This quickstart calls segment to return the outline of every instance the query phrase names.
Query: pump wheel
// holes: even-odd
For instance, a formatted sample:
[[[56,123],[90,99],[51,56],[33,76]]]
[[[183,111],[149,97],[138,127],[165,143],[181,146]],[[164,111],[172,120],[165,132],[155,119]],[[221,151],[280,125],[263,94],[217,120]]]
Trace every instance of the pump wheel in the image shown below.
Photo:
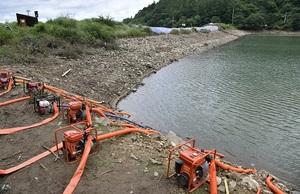
[[[180,174],[178,180],[179,180],[179,184],[183,187],[187,187],[189,182],[189,175],[185,172],[184,172]]]

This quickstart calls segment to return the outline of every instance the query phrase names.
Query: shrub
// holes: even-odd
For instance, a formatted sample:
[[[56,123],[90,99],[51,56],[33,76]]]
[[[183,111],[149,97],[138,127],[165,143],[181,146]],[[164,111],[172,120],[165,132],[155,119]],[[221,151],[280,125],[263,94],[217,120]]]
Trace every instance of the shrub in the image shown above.
[[[221,30],[232,30],[236,29],[233,25],[222,23],[217,23],[217,25],[220,31]]]
[[[9,30],[8,30],[3,26],[1,26],[0,29],[0,45],[3,45],[7,43],[12,39],[13,39],[14,35],[13,37],[13,32]]]
[[[205,33],[210,33],[211,31],[206,29],[202,29],[198,32]]]
[[[193,31],[185,29],[180,29],[180,34],[189,34]]]
[[[176,29],[172,29],[170,33],[171,34],[175,35],[179,35],[180,33],[180,31]]]

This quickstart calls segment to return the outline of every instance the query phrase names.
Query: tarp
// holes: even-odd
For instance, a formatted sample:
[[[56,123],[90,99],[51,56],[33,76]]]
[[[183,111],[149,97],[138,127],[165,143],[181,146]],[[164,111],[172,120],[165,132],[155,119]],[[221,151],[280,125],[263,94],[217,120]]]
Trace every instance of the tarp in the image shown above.
[[[152,31],[155,33],[162,34],[160,33],[166,34],[170,33],[173,30],[181,30],[179,29],[188,30],[192,30],[192,28],[173,28],[157,27],[149,27],[151,30]],[[218,30],[218,26],[205,26],[203,27],[193,27],[193,29],[195,29],[197,31],[205,30],[214,31]]]

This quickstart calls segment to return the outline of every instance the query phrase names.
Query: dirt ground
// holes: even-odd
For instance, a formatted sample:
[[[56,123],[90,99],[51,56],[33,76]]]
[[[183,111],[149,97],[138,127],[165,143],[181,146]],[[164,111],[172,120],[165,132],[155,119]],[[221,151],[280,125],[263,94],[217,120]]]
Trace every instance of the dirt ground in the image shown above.
[[[120,50],[114,51],[107,51],[102,48],[89,50],[90,54],[81,59],[75,60],[51,56],[35,56],[35,62],[28,64],[2,64],[1,68],[9,68],[14,70],[15,75],[30,78],[35,81],[43,80],[47,84],[98,101],[102,101],[105,106],[114,107],[116,102],[124,96],[138,87],[142,78],[158,70],[162,67],[190,53],[203,51],[233,40],[244,34],[232,34],[218,31],[214,33],[173,36],[163,35],[159,36],[119,40]],[[187,193],[186,189],[179,187],[176,179],[166,179],[166,173],[167,159],[171,145],[165,138],[154,135],[147,136],[135,133],[131,133],[99,142],[99,152],[89,158],[81,180],[74,193]],[[68,184],[79,163],[67,164],[63,156],[57,162],[52,154],[10,175],[0,176],[0,193],[62,193]],[[56,120],[45,125],[11,134],[0,136],[1,147],[0,154],[0,169],[7,169],[17,165],[45,151],[43,145],[49,147],[55,146],[54,135],[54,130],[67,124],[60,114]],[[33,124],[51,116],[51,113],[41,116],[34,111],[33,105],[25,101],[0,107],[0,125],[1,129]],[[0,102],[6,101],[24,96],[21,84],[9,93],[0,97]],[[106,126],[97,122],[96,116],[93,116],[93,124],[101,135],[121,128],[116,126]],[[238,184],[231,193],[256,193],[245,186]],[[209,193],[209,184],[206,183],[194,193]],[[267,191],[269,190],[258,175],[255,176],[260,185]],[[227,172],[218,169],[218,176],[225,177]],[[69,69],[72,70],[64,77],[60,76]]]
[[[155,134],[148,136],[136,133],[132,133],[105,140],[99,142],[99,152],[95,155],[89,157],[84,173],[81,180],[74,193],[182,193],[186,193],[186,189],[180,188],[175,178],[169,179],[166,178],[167,159],[171,145],[166,139]],[[60,155],[60,159],[56,161],[54,155],[50,155],[20,170],[8,175],[0,176],[0,193],[62,193],[71,179],[79,163],[68,164],[63,155]],[[60,127],[68,125],[67,121],[62,119],[61,115],[55,120],[45,125],[7,135],[0,135],[1,151],[0,163],[1,169],[7,169],[17,165],[45,151],[44,145],[49,148],[55,146],[54,134],[54,130]],[[34,111],[33,105],[26,101],[22,101],[17,103],[1,107],[0,109],[1,121],[1,128],[7,128],[30,125],[52,116],[51,112],[42,116]],[[97,122],[97,115],[93,116],[93,125],[97,128],[99,135],[122,129],[120,127],[112,126]],[[1,102],[25,96],[24,95],[20,84],[11,92],[1,97]],[[209,184],[206,183],[194,193],[209,193]],[[236,189],[236,193],[252,193],[245,188]]]

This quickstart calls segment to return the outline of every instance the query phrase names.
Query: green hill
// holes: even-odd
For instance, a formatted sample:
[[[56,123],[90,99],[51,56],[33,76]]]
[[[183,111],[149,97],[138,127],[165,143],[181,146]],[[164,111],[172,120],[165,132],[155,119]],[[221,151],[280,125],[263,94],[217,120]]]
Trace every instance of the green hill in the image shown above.
[[[196,26],[202,26],[211,23],[218,23],[233,24],[237,29],[254,30],[268,29],[283,30],[300,30],[300,0],[161,0],[157,2],[154,2],[147,7],[144,8],[137,13],[134,18],[127,18],[122,21],[125,23],[138,24],[156,27],[180,27],[185,26],[189,27]]]

